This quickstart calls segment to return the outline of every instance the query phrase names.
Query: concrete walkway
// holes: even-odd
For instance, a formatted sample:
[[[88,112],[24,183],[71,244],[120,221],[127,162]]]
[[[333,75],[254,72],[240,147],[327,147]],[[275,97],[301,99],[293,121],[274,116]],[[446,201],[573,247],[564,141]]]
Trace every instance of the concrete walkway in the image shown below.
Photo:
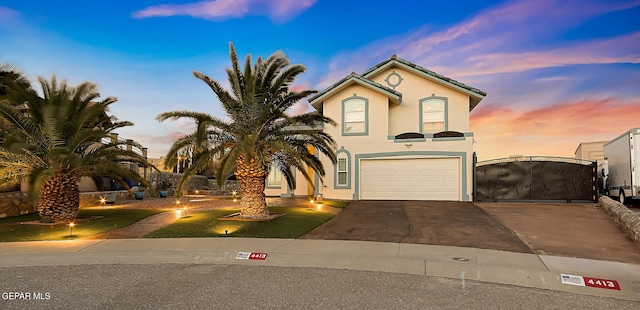
[[[0,243],[0,267],[9,267],[106,264],[147,264],[172,263],[274,266],[313,267],[398,273],[461,279],[462,286],[466,280],[473,280],[631,300],[640,302],[640,265],[603,261],[470,248],[400,243],[367,242],[361,241],[270,239],[234,238],[183,238],[179,239],[127,239]],[[568,285],[561,282],[561,273],[616,280],[620,285],[621,291],[598,288]],[[268,252],[267,260],[241,260],[236,258],[239,252]]]

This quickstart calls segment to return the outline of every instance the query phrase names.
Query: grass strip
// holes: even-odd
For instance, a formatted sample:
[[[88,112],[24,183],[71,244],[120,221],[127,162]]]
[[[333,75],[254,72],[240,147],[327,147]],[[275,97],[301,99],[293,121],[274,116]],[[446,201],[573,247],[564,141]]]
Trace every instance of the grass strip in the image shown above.
[[[195,213],[180,219],[172,224],[144,236],[148,238],[212,237],[224,237],[226,232],[232,237],[271,238],[297,238],[307,233],[331,219],[334,215],[329,213],[311,210],[307,208],[291,207],[269,207],[270,212],[285,213],[287,214],[268,222],[236,221],[230,221],[216,220],[218,218],[240,211],[236,208],[227,208]]]
[[[0,242],[38,241],[59,240],[70,240],[77,239],[109,231],[127,226],[152,215],[163,212],[164,210],[115,209],[93,209],[80,209],[77,217],[82,218],[97,216],[103,217],[85,221],[77,222],[71,233],[70,227],[66,225],[61,226],[24,224],[19,224],[22,222],[34,221],[39,219],[38,214],[30,214],[19,216],[0,219]]]

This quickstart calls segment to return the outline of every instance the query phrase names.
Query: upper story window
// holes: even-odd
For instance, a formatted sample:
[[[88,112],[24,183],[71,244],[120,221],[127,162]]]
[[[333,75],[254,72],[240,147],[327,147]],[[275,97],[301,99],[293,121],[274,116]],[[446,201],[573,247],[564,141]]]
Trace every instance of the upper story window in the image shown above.
[[[421,133],[436,133],[448,130],[447,129],[447,99],[445,98],[432,96],[432,97],[425,98],[420,100],[420,109]]]
[[[368,99],[358,96],[354,94],[354,96],[346,99],[342,102],[343,117],[342,122],[342,135],[368,135]]]

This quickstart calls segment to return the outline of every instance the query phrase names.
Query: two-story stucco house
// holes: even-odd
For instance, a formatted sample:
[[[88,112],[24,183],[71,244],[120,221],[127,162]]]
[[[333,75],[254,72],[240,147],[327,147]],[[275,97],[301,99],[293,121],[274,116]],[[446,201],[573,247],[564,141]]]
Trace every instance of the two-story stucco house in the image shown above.
[[[356,200],[374,199],[379,200],[439,200],[472,201],[473,149],[473,134],[470,130],[469,114],[485,96],[485,92],[423,68],[394,55],[361,74],[352,73],[308,100],[316,110],[337,122],[337,126],[326,126],[322,128],[337,141],[337,164],[333,165],[327,158],[321,158],[327,173],[322,184],[317,179],[313,186],[307,185],[302,177],[297,179],[296,195],[321,195],[326,198]],[[273,172],[267,183],[272,179],[277,181],[277,175]],[[268,189],[267,194],[276,194]]]

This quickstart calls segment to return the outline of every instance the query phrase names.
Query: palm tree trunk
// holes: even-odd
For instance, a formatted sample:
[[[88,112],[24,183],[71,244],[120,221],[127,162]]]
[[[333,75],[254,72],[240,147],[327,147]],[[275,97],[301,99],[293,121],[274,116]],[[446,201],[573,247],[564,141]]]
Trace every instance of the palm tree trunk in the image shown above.
[[[58,172],[52,177],[46,180],[40,191],[40,195],[37,206],[37,209],[43,221],[48,222],[71,221],[75,219],[77,215],[80,203],[80,193],[76,177],[71,174],[62,172]]]
[[[258,165],[254,158],[247,164],[242,157],[238,159],[236,167],[236,176],[240,186],[241,196],[240,207],[241,205],[240,216],[244,218],[268,218],[270,214],[267,206],[264,192],[268,171]]]

